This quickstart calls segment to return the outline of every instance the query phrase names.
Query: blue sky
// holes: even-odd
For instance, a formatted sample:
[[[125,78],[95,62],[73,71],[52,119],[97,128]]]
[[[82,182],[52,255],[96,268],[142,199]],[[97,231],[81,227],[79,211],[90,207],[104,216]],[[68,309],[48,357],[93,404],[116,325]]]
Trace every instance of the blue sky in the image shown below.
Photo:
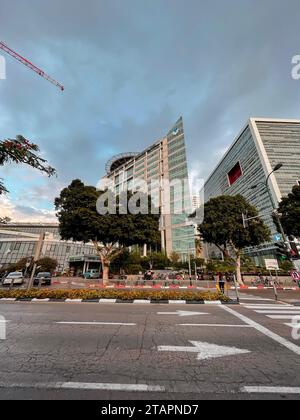
[[[8,215],[17,220],[52,220],[54,214],[53,200],[72,179],[81,178],[84,182],[95,185],[104,172],[105,162],[113,155],[121,152],[142,150],[155,140],[164,136],[181,114],[184,119],[190,171],[195,176],[206,178],[250,116],[300,118],[300,82],[291,79],[292,57],[300,54],[300,4],[298,0],[151,0],[66,0],[62,1],[18,0],[0,0],[0,39],[65,85],[64,93],[14,60],[7,58],[7,80],[0,80],[0,127],[1,139],[14,137],[21,134],[40,145],[42,154],[58,172],[57,178],[48,179],[30,168],[9,166],[1,167],[0,177],[4,177],[11,193],[0,198],[0,215]]]

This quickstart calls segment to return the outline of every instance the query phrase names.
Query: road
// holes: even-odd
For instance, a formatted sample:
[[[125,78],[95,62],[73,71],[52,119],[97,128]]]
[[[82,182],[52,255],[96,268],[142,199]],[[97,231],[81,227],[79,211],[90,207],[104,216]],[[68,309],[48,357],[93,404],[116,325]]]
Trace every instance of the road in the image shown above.
[[[300,333],[300,329],[285,325],[292,323],[292,318],[300,313],[300,309],[248,294],[242,294],[242,305],[182,305],[68,303],[30,303],[24,302],[0,303],[0,314],[3,318],[0,327],[6,325],[6,340],[0,340],[0,399],[117,399],[138,400],[167,399],[171,400],[233,399],[300,399],[300,341],[297,336],[292,337],[292,331]]]

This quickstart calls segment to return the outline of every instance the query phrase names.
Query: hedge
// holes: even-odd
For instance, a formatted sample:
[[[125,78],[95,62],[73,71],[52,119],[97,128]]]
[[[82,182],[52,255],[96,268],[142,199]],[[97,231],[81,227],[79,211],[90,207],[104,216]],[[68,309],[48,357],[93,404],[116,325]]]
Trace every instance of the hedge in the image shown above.
[[[219,300],[225,302],[227,302],[231,300],[220,292],[185,291],[167,290],[91,290],[81,289],[59,290],[53,290],[49,289],[39,290],[33,289],[29,291],[20,289],[18,290],[0,290],[0,298],[15,298],[19,299],[32,298],[43,299],[47,298],[52,299],[111,299],[132,300],[145,299],[161,301],[162,300],[176,300],[199,301],[214,301]]]

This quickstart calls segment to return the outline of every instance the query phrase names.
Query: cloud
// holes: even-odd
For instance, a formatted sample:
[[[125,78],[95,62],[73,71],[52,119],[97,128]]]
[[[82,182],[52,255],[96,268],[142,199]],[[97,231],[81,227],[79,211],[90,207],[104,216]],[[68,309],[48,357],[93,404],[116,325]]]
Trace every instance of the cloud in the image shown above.
[[[104,173],[105,163],[113,154],[129,151],[140,151],[164,135],[181,114],[184,118],[188,159],[192,173],[197,170],[203,178],[207,177],[250,116],[282,117],[297,118],[300,113],[300,84],[291,78],[291,58],[299,52],[299,22],[300,4],[298,0],[289,0],[289,8],[280,0],[226,0],[189,0],[188,5],[181,0],[153,0],[147,3],[136,0],[88,0],[83,4],[81,0],[45,1],[1,0],[1,32],[6,43],[65,85],[64,93],[17,62],[7,57],[7,80],[0,80],[0,132],[3,137],[12,137],[20,133],[40,145],[42,154],[58,172],[58,178],[48,180],[29,169],[14,167],[7,170],[11,203],[17,207],[23,205],[53,212],[53,197],[75,177],[94,186]]]

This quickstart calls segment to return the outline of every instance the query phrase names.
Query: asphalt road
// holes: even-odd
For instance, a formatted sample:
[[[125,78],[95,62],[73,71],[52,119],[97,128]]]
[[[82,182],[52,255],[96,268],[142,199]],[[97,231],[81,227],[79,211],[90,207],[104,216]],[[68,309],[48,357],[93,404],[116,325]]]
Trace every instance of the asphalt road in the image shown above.
[[[243,293],[241,306],[123,304],[25,303],[0,303],[0,315],[5,318],[0,321],[0,333],[6,326],[6,339],[0,340],[0,399],[88,399],[107,400],[114,399],[140,400],[163,399],[171,400],[232,399],[300,399],[300,336],[295,335],[300,329],[287,326],[295,315],[300,314],[300,308],[284,306],[267,298]]]

